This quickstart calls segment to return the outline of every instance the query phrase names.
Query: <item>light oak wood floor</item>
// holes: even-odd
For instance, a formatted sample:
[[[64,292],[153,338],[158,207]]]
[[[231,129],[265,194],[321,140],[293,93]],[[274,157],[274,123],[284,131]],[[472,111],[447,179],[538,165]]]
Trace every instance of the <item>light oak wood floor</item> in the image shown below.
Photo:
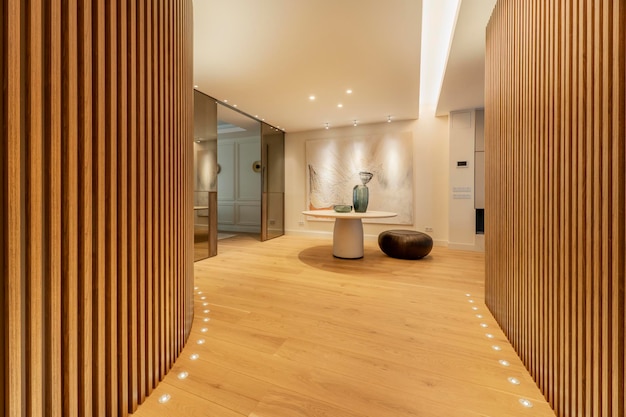
[[[245,235],[220,241],[218,256],[196,263],[195,317],[189,342],[171,371],[134,415],[138,416],[311,417],[498,416],[555,416],[484,304],[483,297],[484,255],[479,253],[455,251],[436,246],[428,257],[418,261],[393,260],[382,253],[375,242],[365,242],[365,258],[358,260],[333,259],[331,240],[286,236],[262,243]],[[162,395],[169,395],[169,402],[159,403]],[[527,400],[533,407],[525,407],[519,400]]]

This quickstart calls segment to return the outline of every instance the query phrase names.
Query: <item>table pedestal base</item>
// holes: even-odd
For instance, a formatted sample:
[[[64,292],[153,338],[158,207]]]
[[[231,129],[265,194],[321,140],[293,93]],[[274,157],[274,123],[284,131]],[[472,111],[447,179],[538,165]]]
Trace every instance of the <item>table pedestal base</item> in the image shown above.
[[[360,218],[337,218],[334,225],[333,242],[333,254],[335,257],[347,259],[356,259],[364,257],[364,245],[363,226]]]

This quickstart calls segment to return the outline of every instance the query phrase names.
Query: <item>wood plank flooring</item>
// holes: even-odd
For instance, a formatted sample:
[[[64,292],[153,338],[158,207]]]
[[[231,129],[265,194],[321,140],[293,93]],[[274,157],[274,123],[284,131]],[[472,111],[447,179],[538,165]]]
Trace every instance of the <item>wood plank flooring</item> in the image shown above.
[[[479,253],[455,251],[436,246],[427,258],[417,261],[396,260],[385,256],[374,242],[365,242],[365,258],[358,260],[341,260],[333,257],[331,240],[286,236],[262,243],[246,235],[220,241],[218,256],[196,263],[195,317],[191,337],[173,369],[133,416],[318,417],[499,416],[555,416],[483,303],[484,255]],[[170,399],[162,404],[158,399],[167,394]],[[533,407],[525,407],[519,400],[528,400]],[[512,377],[520,384],[509,382]]]

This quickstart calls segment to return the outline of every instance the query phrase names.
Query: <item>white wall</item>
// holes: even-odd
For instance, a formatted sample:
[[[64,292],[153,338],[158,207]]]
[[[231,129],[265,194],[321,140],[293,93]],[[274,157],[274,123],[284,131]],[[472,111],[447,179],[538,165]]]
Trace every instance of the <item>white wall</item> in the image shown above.
[[[485,153],[481,153],[477,159],[476,146],[481,147],[484,139],[483,118],[484,113],[480,110],[466,110],[451,112],[449,117],[450,151],[449,167],[450,171],[449,198],[449,247],[454,249],[469,250],[484,250],[484,236],[476,234],[475,210],[476,206],[476,198],[484,197],[484,175],[480,178],[480,174],[485,168],[477,166],[477,163],[484,164],[484,158],[479,158]],[[466,166],[458,166],[459,162],[465,162]],[[478,172],[479,178],[475,177]]]
[[[433,237],[435,244],[446,245],[448,241],[448,182],[449,173],[448,164],[449,158],[448,117],[426,117],[415,121],[395,121],[391,123],[385,123],[316,130],[307,132],[287,133],[285,141],[285,226],[286,234],[295,234],[330,237],[332,233],[333,223],[308,220],[301,212],[306,209],[306,182],[305,141],[315,139],[328,139],[377,134],[411,132],[413,139],[413,155],[414,213],[412,226],[384,224],[364,224],[365,239],[376,239],[380,232],[395,228],[409,229],[424,231]]]

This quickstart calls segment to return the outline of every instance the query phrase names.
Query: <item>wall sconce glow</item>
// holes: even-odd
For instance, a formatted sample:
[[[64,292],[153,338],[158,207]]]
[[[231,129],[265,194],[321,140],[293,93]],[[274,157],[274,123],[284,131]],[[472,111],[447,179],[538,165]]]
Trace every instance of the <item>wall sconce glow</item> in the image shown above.
[[[158,400],[161,404],[168,402],[171,398],[172,397],[168,394],[164,394],[160,396]]]
[[[422,27],[420,77],[420,115],[434,115],[440,92],[447,59],[460,4],[460,0],[422,0]]]
[[[184,371],[182,372],[181,372],[177,375],[178,379],[183,380],[187,378],[189,374],[187,373],[189,372]]]

